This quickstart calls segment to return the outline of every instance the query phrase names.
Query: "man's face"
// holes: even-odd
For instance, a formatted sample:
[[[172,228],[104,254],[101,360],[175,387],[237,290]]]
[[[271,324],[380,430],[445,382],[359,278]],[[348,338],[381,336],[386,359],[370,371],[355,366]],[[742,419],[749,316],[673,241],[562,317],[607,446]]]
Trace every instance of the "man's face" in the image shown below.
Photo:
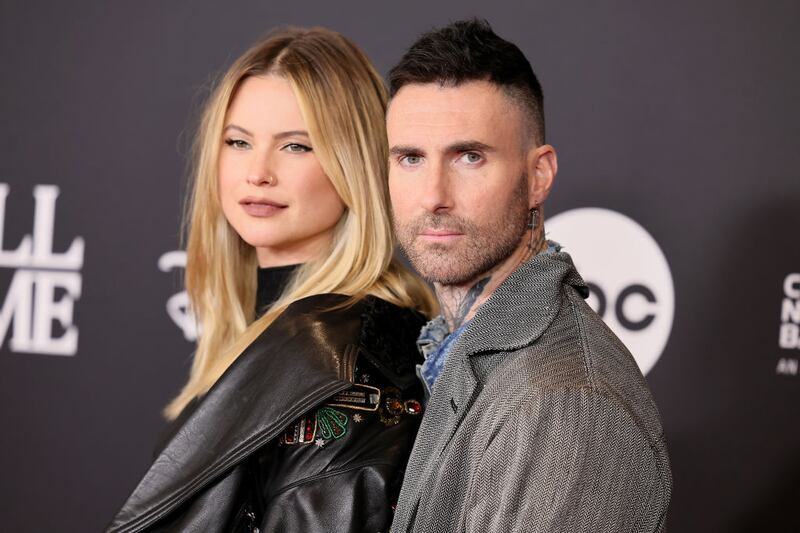
[[[387,115],[387,125],[390,154],[389,184],[396,232],[401,245],[415,268],[428,280],[446,285],[455,285],[467,283],[501,263],[517,248],[526,230],[529,206],[523,112],[502,90],[490,82],[474,81],[454,87],[443,87],[438,84],[410,84],[401,88],[391,102]]]

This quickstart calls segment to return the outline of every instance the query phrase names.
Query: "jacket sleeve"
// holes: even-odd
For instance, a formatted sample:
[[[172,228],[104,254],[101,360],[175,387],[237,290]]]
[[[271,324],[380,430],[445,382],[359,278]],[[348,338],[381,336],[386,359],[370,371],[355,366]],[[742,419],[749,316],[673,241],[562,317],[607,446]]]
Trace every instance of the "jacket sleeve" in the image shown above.
[[[663,531],[664,518],[657,504],[669,496],[661,470],[666,466],[627,411],[617,401],[587,388],[538,393],[514,410],[494,428],[470,486],[467,503],[466,531],[477,533],[517,531],[544,533],[589,531],[601,533],[606,532]]]

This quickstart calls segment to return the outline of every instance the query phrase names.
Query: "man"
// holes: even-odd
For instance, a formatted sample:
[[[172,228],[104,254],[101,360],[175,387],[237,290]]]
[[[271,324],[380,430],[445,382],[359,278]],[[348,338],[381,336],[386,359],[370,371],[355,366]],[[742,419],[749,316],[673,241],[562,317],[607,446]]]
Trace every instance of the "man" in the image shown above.
[[[643,377],[630,353],[583,300],[589,291],[561,246],[545,239],[542,209],[558,169],[555,149],[545,143],[542,92],[532,68],[518,47],[498,37],[485,22],[475,20],[454,23],[420,37],[390,74],[391,103],[386,116],[390,151],[390,189],[398,238],[411,262],[435,287],[443,314],[425,327],[418,342],[426,358],[418,373],[431,394],[406,474],[391,530],[423,532],[657,532],[664,531],[672,480],[659,413]]]

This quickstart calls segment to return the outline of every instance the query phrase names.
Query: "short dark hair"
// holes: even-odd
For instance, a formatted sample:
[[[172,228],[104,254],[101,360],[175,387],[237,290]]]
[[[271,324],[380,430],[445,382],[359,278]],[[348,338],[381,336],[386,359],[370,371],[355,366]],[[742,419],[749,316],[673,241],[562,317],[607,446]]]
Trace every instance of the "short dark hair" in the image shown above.
[[[516,45],[498,36],[485,19],[474,19],[459,21],[424,34],[409,48],[400,61],[389,73],[389,89],[391,98],[406,84],[438,83],[444,86],[457,86],[465,82],[483,80],[496,84],[520,104],[531,124],[533,137],[537,144],[543,144],[545,136],[543,97],[541,86],[528,60]]]

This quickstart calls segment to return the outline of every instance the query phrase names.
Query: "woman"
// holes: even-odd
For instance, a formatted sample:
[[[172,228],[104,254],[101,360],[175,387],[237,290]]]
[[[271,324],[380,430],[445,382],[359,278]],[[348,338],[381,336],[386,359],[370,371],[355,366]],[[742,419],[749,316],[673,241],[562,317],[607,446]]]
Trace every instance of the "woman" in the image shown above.
[[[387,531],[394,502],[419,421],[415,339],[425,315],[433,311],[434,302],[428,289],[394,259],[386,183],[385,94],[382,82],[360,49],[339,34],[323,29],[289,29],[256,44],[230,67],[206,106],[197,142],[195,179],[188,214],[186,285],[201,331],[188,383],[165,411],[175,431],[111,525],[109,531]]]

